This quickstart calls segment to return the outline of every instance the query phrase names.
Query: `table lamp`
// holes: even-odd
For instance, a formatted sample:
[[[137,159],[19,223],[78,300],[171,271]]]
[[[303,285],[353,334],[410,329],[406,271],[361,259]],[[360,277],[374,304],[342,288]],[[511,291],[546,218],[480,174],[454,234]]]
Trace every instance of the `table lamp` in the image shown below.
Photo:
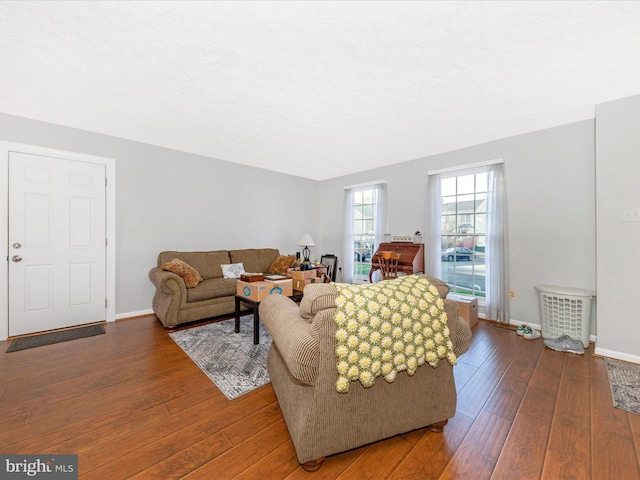
[[[303,261],[299,268],[302,270],[309,270],[314,267],[312,267],[309,257],[310,251],[308,247],[311,246],[315,246],[315,243],[310,234],[306,233],[301,236],[297,245],[304,246],[303,253]]]

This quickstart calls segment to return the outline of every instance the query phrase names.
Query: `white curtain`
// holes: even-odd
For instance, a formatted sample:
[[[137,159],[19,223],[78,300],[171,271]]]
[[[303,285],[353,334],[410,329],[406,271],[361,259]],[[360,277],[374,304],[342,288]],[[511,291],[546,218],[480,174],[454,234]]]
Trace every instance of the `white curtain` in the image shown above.
[[[441,254],[441,212],[440,208],[441,202],[440,198],[441,194],[440,182],[441,176],[436,174],[428,176],[427,191],[426,214],[426,228],[424,241],[425,247],[425,272],[439,279],[442,273]]]
[[[387,199],[386,184],[378,184],[373,186],[374,192],[374,200],[375,204],[374,211],[374,242],[373,249],[374,253],[377,248],[385,239],[384,235],[387,230],[386,220],[387,204]]]
[[[507,209],[504,164],[496,164],[487,167],[489,187],[487,208],[486,254],[485,258],[486,266],[486,314],[487,318],[502,322],[509,323],[510,319],[508,288],[508,263],[507,220]]]
[[[345,283],[353,283],[354,257],[353,225],[354,201],[354,193],[365,190],[373,190],[374,206],[374,243],[373,247],[374,251],[380,243],[384,241],[384,234],[386,230],[387,203],[386,184],[381,182],[380,184],[370,185],[353,188],[345,190],[344,203],[343,243],[342,252],[343,259],[342,264],[342,280],[336,280]]]
[[[342,252],[342,274],[341,279],[336,276],[336,281],[351,284],[353,283],[354,259],[353,244],[353,225],[354,199],[353,190],[345,190],[344,199],[344,205],[343,209],[344,215],[343,231]]]

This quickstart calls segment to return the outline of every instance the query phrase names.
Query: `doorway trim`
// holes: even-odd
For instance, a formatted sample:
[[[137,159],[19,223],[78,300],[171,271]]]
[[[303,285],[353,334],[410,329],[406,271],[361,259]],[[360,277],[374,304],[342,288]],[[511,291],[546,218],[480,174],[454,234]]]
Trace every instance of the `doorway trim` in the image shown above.
[[[62,159],[79,161],[98,164],[105,166],[107,182],[105,203],[106,207],[106,264],[105,293],[107,302],[105,316],[107,322],[113,322],[116,318],[115,309],[116,231],[116,201],[115,196],[116,190],[115,159],[47,148],[24,144],[0,141],[0,209],[2,216],[0,223],[0,237],[4,243],[4,261],[0,261],[0,305],[4,306],[0,310],[0,341],[7,340],[9,327],[8,301],[9,281],[8,256],[9,252],[8,223],[9,208],[8,204],[9,188],[8,178],[9,152],[15,152],[54,157]]]

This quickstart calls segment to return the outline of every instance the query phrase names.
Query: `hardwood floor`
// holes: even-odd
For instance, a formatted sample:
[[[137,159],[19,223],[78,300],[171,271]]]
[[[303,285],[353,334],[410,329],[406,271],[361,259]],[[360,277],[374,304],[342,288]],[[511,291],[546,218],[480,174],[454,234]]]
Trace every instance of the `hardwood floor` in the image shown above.
[[[153,315],[107,325],[105,335],[0,355],[0,453],[78,453],[81,479],[300,479],[528,479],[640,479],[640,416],[614,409],[604,361],[588,352],[581,356],[547,350],[540,340],[525,340],[510,330],[481,320],[474,331],[473,345],[454,368],[458,393],[458,410],[441,435],[422,429],[327,458],[318,472],[310,473],[301,470],[270,384],[230,402],[170,338]],[[8,342],[0,342],[3,353]]]

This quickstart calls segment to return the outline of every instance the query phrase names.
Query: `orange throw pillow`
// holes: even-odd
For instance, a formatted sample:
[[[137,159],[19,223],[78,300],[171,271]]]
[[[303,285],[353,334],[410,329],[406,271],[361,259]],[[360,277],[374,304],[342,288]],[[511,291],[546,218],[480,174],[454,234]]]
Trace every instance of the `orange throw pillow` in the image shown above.
[[[185,262],[177,258],[173,258],[170,262],[161,265],[161,269],[172,272],[180,276],[185,282],[187,288],[192,288],[198,285],[203,280],[200,274],[195,269]]]
[[[295,261],[295,255],[281,255],[273,261],[267,273],[270,274],[275,274],[286,275],[288,268],[292,267]]]

